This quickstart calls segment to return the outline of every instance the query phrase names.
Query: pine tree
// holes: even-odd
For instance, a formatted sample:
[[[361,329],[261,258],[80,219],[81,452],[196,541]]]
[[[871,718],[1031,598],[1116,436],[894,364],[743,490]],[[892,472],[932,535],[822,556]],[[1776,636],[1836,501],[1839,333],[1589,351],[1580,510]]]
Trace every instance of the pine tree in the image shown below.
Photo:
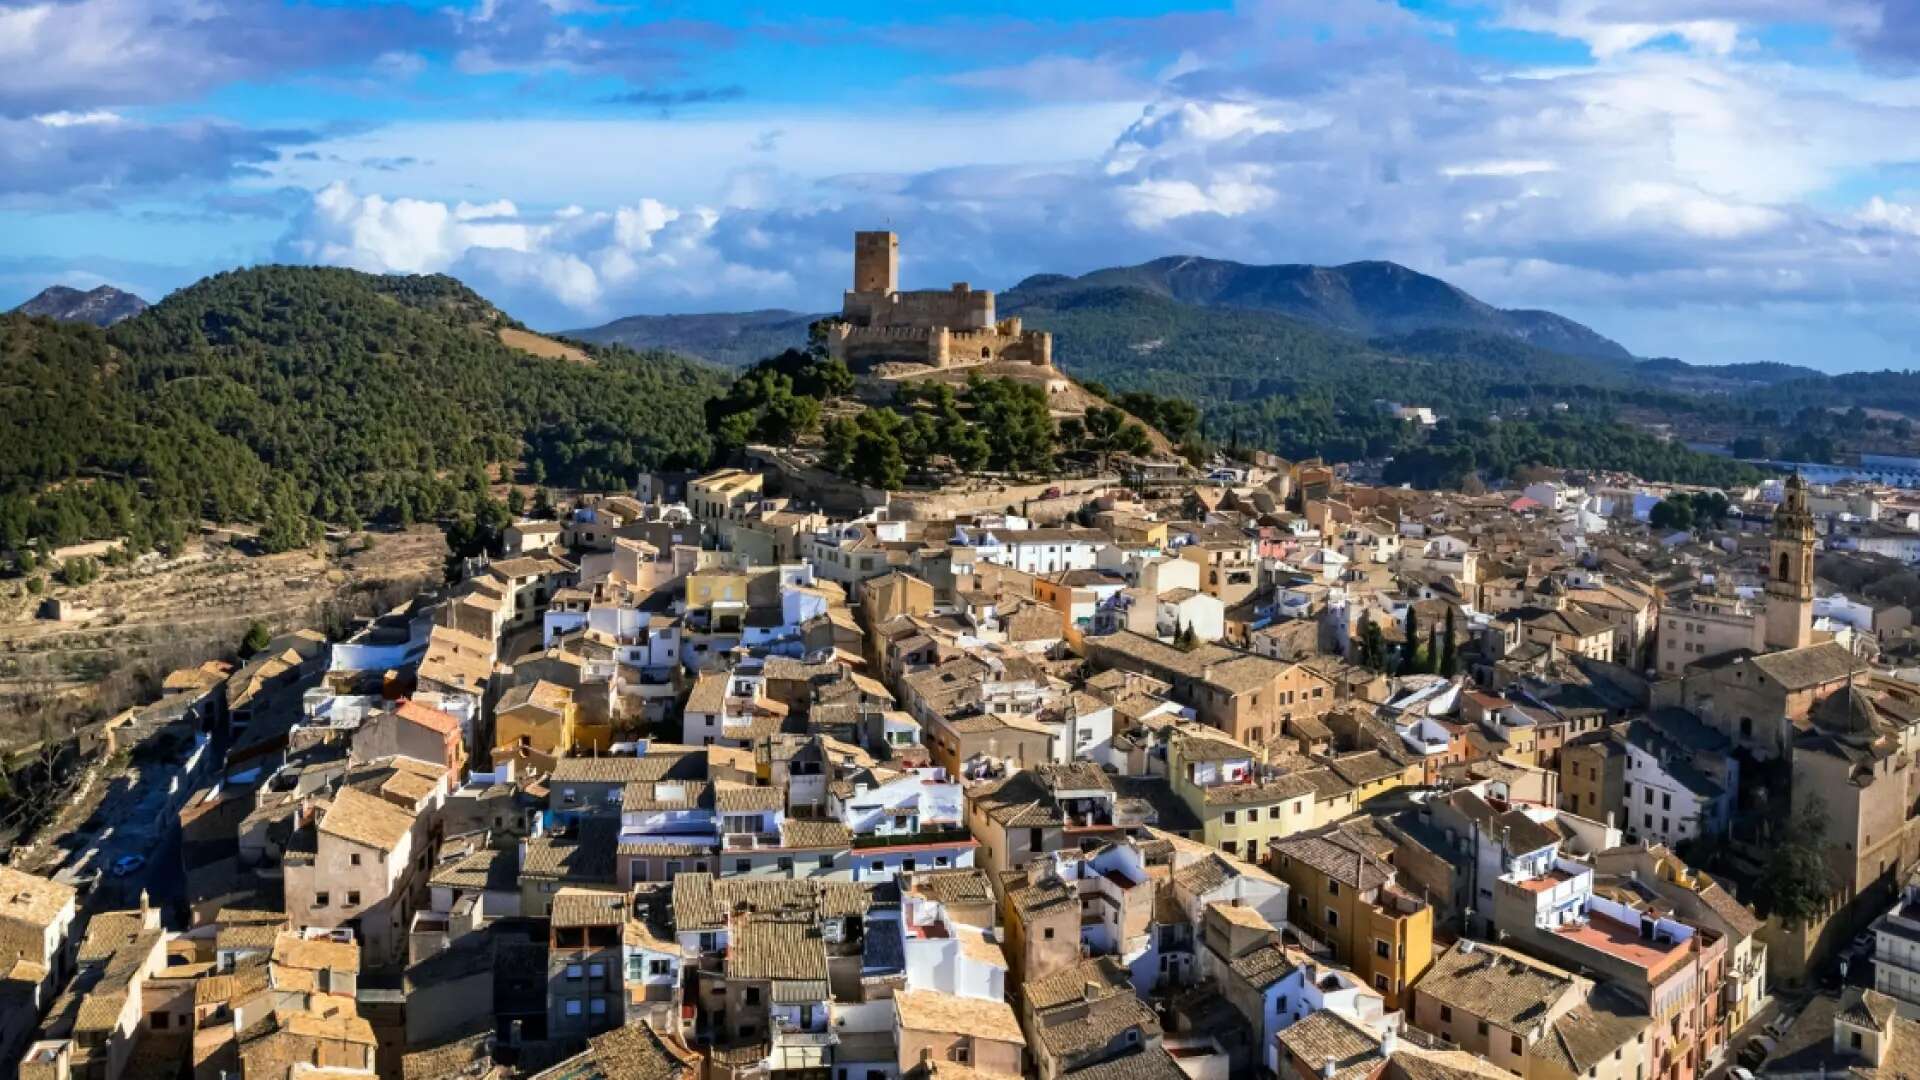
[[[1418,671],[1420,644],[1421,639],[1419,634],[1417,614],[1415,607],[1410,603],[1407,608],[1404,625],[1404,641],[1399,670],[1402,674]]]
[[[1457,674],[1458,663],[1456,629],[1456,610],[1449,605],[1446,617],[1437,672],[1450,678]]]

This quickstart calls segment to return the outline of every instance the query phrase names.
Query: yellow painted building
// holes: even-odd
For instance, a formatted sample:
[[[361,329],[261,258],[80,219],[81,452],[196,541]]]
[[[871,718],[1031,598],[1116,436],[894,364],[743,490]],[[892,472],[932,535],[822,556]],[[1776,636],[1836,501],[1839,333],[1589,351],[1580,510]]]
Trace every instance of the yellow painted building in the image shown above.
[[[495,748],[501,750],[528,749],[544,755],[555,756],[582,751],[605,751],[610,740],[610,730],[592,725],[582,727],[578,722],[578,705],[567,687],[541,680],[512,688],[502,697],[495,710]]]
[[[1372,853],[1360,840],[1336,825],[1280,839],[1271,845],[1267,869],[1289,884],[1290,922],[1332,947],[1335,961],[1349,968],[1385,997],[1388,1009],[1401,1009],[1410,998],[1409,987],[1432,965],[1433,918],[1431,905],[1397,885],[1394,867]]]

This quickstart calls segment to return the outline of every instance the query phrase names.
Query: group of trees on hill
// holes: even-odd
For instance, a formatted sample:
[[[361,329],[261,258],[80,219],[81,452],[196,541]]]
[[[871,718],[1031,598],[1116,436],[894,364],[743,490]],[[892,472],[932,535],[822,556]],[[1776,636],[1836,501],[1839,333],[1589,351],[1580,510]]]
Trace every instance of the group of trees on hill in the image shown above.
[[[1750,407],[1654,387],[1622,365],[1551,353],[1509,336],[1443,328],[1367,341],[1270,312],[1190,305],[1138,288],[1106,287],[1005,299],[1003,310],[1055,335],[1055,356],[1061,367],[1181,444],[1190,441],[1177,423],[1128,402],[1130,393],[1150,392],[1194,409],[1195,433],[1221,446],[1262,448],[1292,459],[1316,456],[1336,462],[1395,457],[1394,481],[1430,487],[1459,485],[1469,476],[1496,483],[1524,465],[1630,471],[1651,480],[1723,484],[1760,475],[1744,465],[1692,451],[1621,424],[1619,410],[1647,409],[1675,419],[1742,417]],[[1430,432],[1379,407],[1383,398],[1398,398],[1459,420]]]
[[[855,380],[845,365],[815,349],[789,349],[749,367],[724,394],[708,403],[707,417],[718,455],[737,451],[752,441],[785,446],[816,435],[824,442],[823,465],[844,477],[879,489],[898,490],[914,473],[959,472],[1043,473],[1055,467],[1059,454],[1079,455],[1106,468],[1114,454],[1144,454],[1153,444],[1146,427],[1118,408],[1099,404],[1056,425],[1045,386],[1013,379],[972,377],[960,388],[945,382],[909,382],[899,385],[890,404],[854,409],[848,402]],[[1198,428],[1198,412],[1188,404],[1137,393],[1122,401],[1192,432]]]
[[[175,546],[201,520],[257,523],[269,551],[299,546],[318,537],[322,522],[354,528],[372,520],[401,524],[475,514],[487,493],[470,479],[525,468],[529,482],[598,487],[626,485],[648,468],[705,461],[710,447],[701,407],[725,385],[717,370],[681,358],[595,345],[586,364],[540,358],[505,346],[496,331],[512,323],[452,277],[380,277],[340,269],[268,267],[214,275],[108,330],[12,315],[0,317],[0,405],[11,430],[0,443],[0,549],[17,550],[31,540],[46,548],[120,535],[134,552]]]

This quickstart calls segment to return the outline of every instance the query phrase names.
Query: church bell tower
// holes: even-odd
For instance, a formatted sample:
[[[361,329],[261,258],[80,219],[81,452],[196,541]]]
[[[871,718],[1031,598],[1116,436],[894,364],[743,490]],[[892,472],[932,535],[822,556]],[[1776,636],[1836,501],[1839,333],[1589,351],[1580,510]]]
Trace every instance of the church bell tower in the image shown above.
[[[1804,482],[1796,472],[1785,484],[1785,499],[1774,515],[1768,565],[1765,643],[1771,649],[1799,648],[1812,644],[1812,629],[1815,529]]]

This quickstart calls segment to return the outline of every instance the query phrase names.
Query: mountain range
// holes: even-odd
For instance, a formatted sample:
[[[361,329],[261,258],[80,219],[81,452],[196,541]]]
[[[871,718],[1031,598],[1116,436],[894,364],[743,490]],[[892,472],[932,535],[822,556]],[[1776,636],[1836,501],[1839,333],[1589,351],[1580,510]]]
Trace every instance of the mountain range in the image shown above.
[[[105,285],[86,291],[56,284],[44,290],[13,310],[17,313],[52,318],[60,321],[85,323],[100,327],[107,327],[146,310],[150,305],[139,296]]]
[[[1014,314],[1028,308],[1061,308],[1115,290],[1135,292],[1186,306],[1268,313],[1365,340],[1434,330],[1462,331],[1508,338],[1556,354],[1626,364],[1634,358],[1626,348],[1578,322],[1547,311],[1497,308],[1444,281],[1391,262],[1368,261],[1330,267],[1296,264],[1259,266],[1191,256],[1169,256],[1135,266],[1101,269],[1076,277],[1054,274],[1032,275],[998,297],[1001,314]],[[806,327],[817,315],[773,309],[736,313],[627,317],[601,326],[568,332],[581,340],[673,349],[734,366],[805,341]]]

